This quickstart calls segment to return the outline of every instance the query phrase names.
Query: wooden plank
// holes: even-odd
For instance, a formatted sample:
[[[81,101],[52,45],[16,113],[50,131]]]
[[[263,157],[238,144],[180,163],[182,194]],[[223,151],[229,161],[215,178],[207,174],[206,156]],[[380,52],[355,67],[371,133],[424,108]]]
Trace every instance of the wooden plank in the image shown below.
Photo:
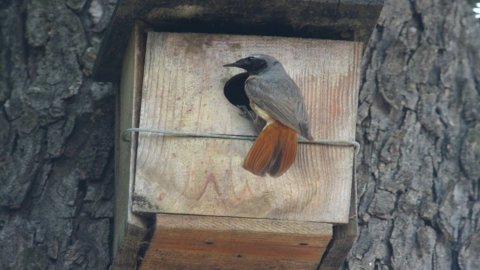
[[[120,92],[117,96],[116,107],[116,113],[118,117],[116,118],[115,169],[115,213],[114,236],[113,252],[114,256],[114,269],[133,269],[137,262],[137,253],[141,243],[147,231],[147,227],[142,218],[132,213],[131,209],[132,205],[133,181],[136,157],[136,146],[137,138],[136,134],[125,134],[124,130],[128,128],[138,126],[141,90],[142,86],[145,39],[141,25],[137,25],[131,35],[128,48],[125,55],[122,72],[122,78],[120,86]]]
[[[130,34],[134,20],[140,20],[152,26],[157,31],[199,32],[281,36],[289,36],[344,40],[367,41],[380,13],[384,0],[344,0],[340,1],[324,0],[307,1],[301,0],[290,0],[286,1],[268,0],[259,1],[253,0],[232,1],[228,0],[185,0],[169,1],[147,0],[124,0],[118,2],[114,15],[103,39],[94,69],[93,75],[95,79],[106,81],[116,81],[119,76],[121,60],[127,43],[125,37]]]
[[[345,140],[354,140],[357,102],[358,74],[357,70],[361,54],[361,44],[354,42],[271,37],[198,34],[152,33],[148,34],[140,127],[195,132],[207,132],[231,134],[254,134],[251,123],[239,115],[237,108],[228,103],[223,94],[223,86],[226,80],[241,70],[223,68],[222,65],[254,52],[276,56],[303,91],[310,118],[312,133],[316,139]],[[296,162],[284,176],[277,178],[257,177],[242,169],[241,164],[252,142],[217,139],[195,139],[166,137],[142,133],[139,138],[133,210],[138,212],[190,214],[263,218],[340,223],[348,223],[352,177],[353,149],[349,147],[338,147],[315,145],[300,145]]]
[[[358,234],[357,202],[356,187],[356,182],[354,178],[353,182],[351,196],[350,215],[348,224],[337,224],[333,226],[333,236],[331,241],[328,246],[327,250],[325,251],[321,261],[319,269],[324,270],[332,270],[341,268]]]
[[[176,215],[167,215],[157,214],[156,229],[142,263],[140,269],[144,270],[155,269],[316,269],[326,246],[331,238],[332,230],[332,225],[328,224],[309,222],[281,221],[257,219]]]

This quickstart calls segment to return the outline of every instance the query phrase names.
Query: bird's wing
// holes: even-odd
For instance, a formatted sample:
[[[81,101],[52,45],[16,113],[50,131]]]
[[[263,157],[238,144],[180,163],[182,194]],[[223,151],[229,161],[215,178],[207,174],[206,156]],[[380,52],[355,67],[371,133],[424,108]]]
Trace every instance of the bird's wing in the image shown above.
[[[245,86],[245,90],[250,100],[266,112],[276,120],[300,133],[304,137],[310,139],[312,138],[309,131],[308,120],[303,98],[299,91],[298,86],[286,74],[283,78],[277,79],[265,79],[258,76],[250,76],[246,81]]]

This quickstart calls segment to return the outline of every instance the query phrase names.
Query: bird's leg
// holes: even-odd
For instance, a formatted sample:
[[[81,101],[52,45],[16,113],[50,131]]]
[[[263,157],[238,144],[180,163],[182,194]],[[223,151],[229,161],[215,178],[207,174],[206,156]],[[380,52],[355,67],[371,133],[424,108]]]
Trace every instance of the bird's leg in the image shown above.
[[[249,110],[247,105],[236,105],[237,108],[241,111],[240,114],[243,117],[248,119],[252,121],[254,121],[255,116],[256,117],[254,112],[250,110]]]
[[[263,119],[257,115],[254,121],[253,120],[254,127],[257,133],[260,133],[263,129],[265,126],[267,122]]]
[[[252,121],[256,132],[258,133],[262,130],[266,123],[266,122],[253,111],[248,109],[248,106],[244,105],[237,105],[237,106],[241,111],[240,115]]]

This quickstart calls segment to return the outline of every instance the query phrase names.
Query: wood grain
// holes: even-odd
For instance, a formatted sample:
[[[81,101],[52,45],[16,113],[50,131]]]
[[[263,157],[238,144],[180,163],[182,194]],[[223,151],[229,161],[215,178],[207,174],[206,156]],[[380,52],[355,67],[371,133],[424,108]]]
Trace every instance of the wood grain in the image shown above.
[[[143,78],[144,55],[145,39],[141,30],[141,25],[137,24],[132,32],[127,50],[125,54],[122,72],[122,78],[120,86],[120,93],[117,97],[116,104],[117,115],[116,119],[115,158],[115,216],[113,250],[114,259],[113,263],[114,269],[133,269],[137,262],[136,255],[145,235],[147,231],[147,227],[143,220],[131,211],[132,205],[132,198],[137,145],[136,144],[136,134],[124,134],[124,130],[130,127],[134,127],[138,125],[139,119],[140,101]]]
[[[242,70],[222,67],[223,64],[232,62],[251,53],[265,53],[277,57],[302,90],[305,97],[313,137],[320,139],[354,140],[357,102],[358,74],[357,70],[361,53],[361,43],[352,42],[291,38],[198,34],[158,33],[148,33],[140,121],[140,127],[195,132],[208,132],[232,134],[254,134],[251,123],[239,115],[239,111],[227,101],[223,94],[223,86],[228,79]],[[353,148],[300,144],[297,159],[291,169],[281,178],[257,177],[242,169],[241,164],[252,142],[218,139],[197,139],[166,137],[142,133],[139,136],[133,205],[134,211],[143,212],[211,215],[344,223],[348,222],[352,176]]]
[[[161,215],[157,215],[156,230],[153,236],[148,250],[141,265],[140,270],[159,269],[316,269],[332,234],[332,225],[313,222],[280,221],[259,219],[176,215]]]

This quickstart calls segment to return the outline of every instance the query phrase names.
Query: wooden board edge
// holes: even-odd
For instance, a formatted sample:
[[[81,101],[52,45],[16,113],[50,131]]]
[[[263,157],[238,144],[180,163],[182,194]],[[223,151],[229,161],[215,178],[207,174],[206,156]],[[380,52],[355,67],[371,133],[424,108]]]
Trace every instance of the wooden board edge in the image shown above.
[[[354,156],[354,162],[352,178],[352,185],[350,205],[350,211],[349,222],[346,224],[338,224],[333,226],[333,237],[322,258],[318,269],[339,269],[343,263],[358,235],[358,215],[357,211],[358,207],[357,200],[357,185],[355,175],[356,161]]]
[[[147,228],[143,225],[138,226],[131,224],[127,224],[124,232],[125,236],[119,244],[116,251],[116,255],[114,256],[112,268],[114,270],[130,270],[137,269],[138,259],[138,253],[144,242],[145,237],[147,233]]]
[[[338,224],[333,226],[333,237],[331,242],[323,257],[319,267],[321,269],[338,269],[343,264],[345,259],[357,237],[358,233],[358,206],[356,172],[356,154],[354,151],[353,160],[352,177],[351,194],[348,224]],[[360,70],[361,56],[355,64],[357,68],[357,76],[359,77]],[[362,43],[357,49],[357,53],[361,55],[363,52],[364,45]],[[356,98],[358,99],[358,94]]]
[[[141,91],[143,72],[144,47],[145,39],[143,32],[143,25],[138,22],[135,26],[129,41],[129,44],[124,56],[122,70],[122,76],[120,81],[119,92],[116,96],[116,107],[115,148],[115,202],[114,235],[113,239],[112,252],[114,258],[113,269],[134,269],[137,260],[136,256],[142,242],[148,230],[146,223],[142,217],[134,214],[131,210],[132,204],[131,195],[133,188],[133,178],[135,165],[136,141],[136,134],[129,134],[125,133],[125,129],[136,125],[138,126],[138,113],[140,102],[139,95]]]

